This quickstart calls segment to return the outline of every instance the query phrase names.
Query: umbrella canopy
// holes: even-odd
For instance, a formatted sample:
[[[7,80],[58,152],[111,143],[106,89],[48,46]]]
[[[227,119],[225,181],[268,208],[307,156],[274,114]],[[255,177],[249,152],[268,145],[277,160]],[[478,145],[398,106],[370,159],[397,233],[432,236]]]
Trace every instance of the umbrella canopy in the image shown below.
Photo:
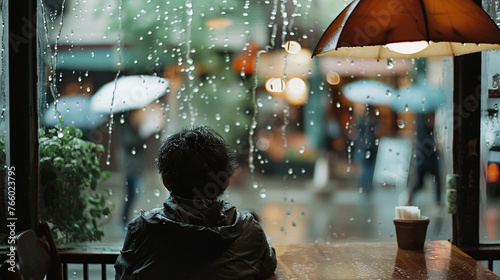
[[[417,84],[405,87],[399,90],[399,96],[393,104],[393,109],[397,112],[408,112],[425,113],[434,111],[438,109],[440,105],[446,101],[446,97],[440,89],[424,85]]]
[[[396,90],[392,87],[384,83],[373,80],[361,80],[354,82],[350,83],[343,86],[342,91],[345,97],[349,100],[353,102],[368,104],[373,104],[388,105],[392,104],[395,100],[395,96]]]
[[[94,111],[99,112],[108,113],[112,110],[114,112],[122,112],[142,108],[165,94],[169,84],[167,79],[155,76],[149,76],[137,75],[135,76],[123,76],[102,86],[91,98],[91,107]]]
[[[486,12],[477,4],[470,0],[407,0],[403,1],[381,0],[355,0],[344,9],[324,32],[312,55],[341,57],[386,58],[429,57],[434,56],[456,56],[469,53],[500,48],[500,30]],[[407,54],[393,51],[386,44],[405,42],[427,42],[428,46],[419,52]]]
[[[81,129],[91,129],[96,127],[103,123],[107,120],[108,115],[93,111],[90,106],[91,101],[90,97],[79,95],[71,95],[59,98],[56,102],[54,102],[45,110],[42,122],[47,126],[54,126],[58,125],[61,118],[64,122],[64,126],[72,125]]]

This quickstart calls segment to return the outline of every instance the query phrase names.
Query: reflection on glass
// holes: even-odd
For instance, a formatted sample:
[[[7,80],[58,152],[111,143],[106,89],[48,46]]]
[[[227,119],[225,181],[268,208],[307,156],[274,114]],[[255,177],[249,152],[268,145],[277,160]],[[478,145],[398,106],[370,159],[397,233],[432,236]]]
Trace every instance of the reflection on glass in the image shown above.
[[[216,1],[197,1],[192,3],[155,1],[80,1],[66,0],[63,8],[44,5],[43,38],[48,45],[43,55],[47,76],[39,84],[46,84],[40,95],[41,128],[62,130],[70,123],[82,129],[82,139],[104,146],[104,152],[98,167],[112,175],[99,183],[97,191],[110,190],[104,201],[112,213],[99,217],[97,224],[105,232],[100,244],[119,247],[123,242],[123,225],[142,210],[161,206],[169,194],[162,184],[155,166],[156,153],[160,140],[184,127],[205,123],[217,130],[238,154],[239,169],[225,198],[240,208],[255,211],[261,218],[266,232],[275,243],[336,242],[351,240],[395,241],[393,219],[394,207],[400,204],[415,171],[413,145],[416,140],[417,115],[409,110],[397,110],[392,103],[375,104],[375,93],[369,88],[353,93],[362,99],[349,99],[343,88],[351,82],[370,80],[389,86],[381,91],[380,99],[396,100],[404,95],[399,89],[416,83],[418,72],[428,73],[417,81],[434,85],[450,86],[450,66],[437,59],[421,66],[418,59],[404,60],[382,61],[339,58],[313,58],[318,67],[314,67],[310,52],[322,30],[331,20],[331,12],[321,11],[321,1],[304,1],[245,2],[230,0],[221,5]],[[423,214],[437,221],[429,231],[430,239],[448,239],[452,224],[432,201],[433,193],[431,177],[413,202],[419,206]],[[168,87],[146,101],[120,98],[121,91],[132,93],[137,86],[120,87],[120,79],[132,76],[139,77],[139,84],[148,86],[145,76],[167,81]],[[361,150],[364,161],[370,159],[374,173],[361,187],[356,183],[362,169],[358,156]],[[106,86],[110,88],[111,100],[97,101],[100,111],[85,110]],[[400,162],[396,181],[375,180],[379,174],[394,172],[386,163]],[[405,143],[403,148],[384,153],[374,151],[385,143]],[[358,120],[359,110],[377,122],[377,126],[364,128]],[[357,140],[362,130],[374,135],[370,143]],[[442,118],[440,111],[451,107],[451,101],[444,100],[435,117]],[[300,43],[300,52],[287,52],[280,46],[292,47]],[[433,137],[448,135],[436,132],[443,127],[435,127]],[[440,141],[444,147],[452,139],[444,137]],[[343,4],[333,4],[332,8],[340,12]],[[140,137],[131,137],[127,129]],[[443,72],[436,76],[434,67]],[[327,179],[318,184],[318,177]]]

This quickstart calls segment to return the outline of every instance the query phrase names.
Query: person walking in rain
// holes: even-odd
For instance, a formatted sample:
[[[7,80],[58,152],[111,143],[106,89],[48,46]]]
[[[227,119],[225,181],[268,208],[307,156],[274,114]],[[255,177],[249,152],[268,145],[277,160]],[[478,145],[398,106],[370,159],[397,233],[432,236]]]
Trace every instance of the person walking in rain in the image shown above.
[[[434,131],[434,112],[427,114],[417,114],[417,130],[415,147],[416,159],[416,176],[414,184],[411,187],[409,192],[408,205],[412,205],[415,194],[423,188],[425,175],[429,174],[433,176],[433,181],[435,185],[435,200],[437,205],[441,205],[441,178],[439,162],[439,153],[436,145]]]

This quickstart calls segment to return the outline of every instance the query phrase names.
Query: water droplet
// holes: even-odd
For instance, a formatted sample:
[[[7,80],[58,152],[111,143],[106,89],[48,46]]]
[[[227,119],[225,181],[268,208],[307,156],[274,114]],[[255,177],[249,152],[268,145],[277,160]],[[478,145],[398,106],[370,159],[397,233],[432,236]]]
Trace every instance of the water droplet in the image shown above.
[[[157,189],[154,190],[154,195],[157,197],[161,196],[160,195],[160,191]]]
[[[300,146],[299,149],[299,153],[302,154],[305,152],[305,147],[304,146]]]
[[[143,149],[147,149],[147,144],[143,144]]]
[[[133,149],[132,147],[131,153],[132,155],[136,155],[136,151],[135,146]]]
[[[58,138],[63,138],[64,136],[63,132],[60,132],[57,134]]]
[[[387,59],[387,61],[386,68],[389,69],[393,69],[394,67],[394,63],[393,59]]]
[[[405,123],[404,120],[398,120],[397,126],[399,127],[397,128],[403,129],[405,127]]]
[[[386,93],[387,96],[392,96],[392,92],[389,90],[387,90]]]
[[[369,159],[371,156],[371,152],[370,151],[366,151],[365,155],[365,159]]]
[[[296,223],[295,220],[292,220],[292,227],[296,227]]]
[[[120,123],[123,124],[125,123],[125,118],[123,117],[120,118]]]
[[[255,189],[257,189],[259,186],[257,182],[253,182],[252,187]]]
[[[266,198],[267,197],[266,190],[265,189],[261,189],[260,193],[260,197],[262,198]]]
[[[224,131],[227,132],[231,131],[230,130],[230,126],[229,125],[225,125]]]
[[[221,118],[219,113],[216,113],[215,117],[218,122]]]
[[[288,174],[291,175],[293,174],[293,169],[291,168],[288,169]]]
[[[351,217],[349,220],[350,223],[353,224],[355,220],[354,217]]]

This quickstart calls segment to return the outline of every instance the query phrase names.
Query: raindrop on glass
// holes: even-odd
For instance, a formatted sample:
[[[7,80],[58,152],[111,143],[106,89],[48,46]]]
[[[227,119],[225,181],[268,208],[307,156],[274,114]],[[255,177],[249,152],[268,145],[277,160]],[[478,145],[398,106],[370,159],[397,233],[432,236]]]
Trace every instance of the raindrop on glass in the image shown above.
[[[387,63],[386,68],[389,69],[393,69],[394,65],[394,63],[393,59],[387,59]]]
[[[370,151],[366,151],[365,155],[365,159],[369,159],[371,156],[371,152]]]
[[[267,197],[266,190],[265,189],[261,189],[260,193],[260,197],[262,198],[266,198]]]
[[[305,147],[304,146],[300,146],[299,149],[299,153],[302,154],[305,152]]]
[[[160,195],[160,191],[157,189],[154,190],[154,195],[157,197],[161,196]]]
[[[135,146],[133,149],[132,147],[131,153],[132,155],[136,155],[136,151]]]

